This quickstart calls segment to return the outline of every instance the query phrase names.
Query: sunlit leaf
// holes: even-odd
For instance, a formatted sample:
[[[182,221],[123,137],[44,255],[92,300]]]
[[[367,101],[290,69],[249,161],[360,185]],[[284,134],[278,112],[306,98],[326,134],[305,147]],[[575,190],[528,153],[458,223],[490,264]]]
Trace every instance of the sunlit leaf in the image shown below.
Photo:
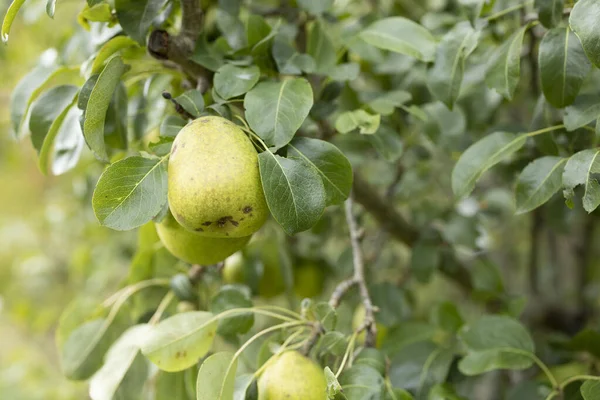
[[[193,365],[210,350],[218,325],[218,321],[214,319],[212,313],[199,311],[181,313],[164,320],[150,329],[141,345],[142,353],[160,369],[168,372],[181,371]]]

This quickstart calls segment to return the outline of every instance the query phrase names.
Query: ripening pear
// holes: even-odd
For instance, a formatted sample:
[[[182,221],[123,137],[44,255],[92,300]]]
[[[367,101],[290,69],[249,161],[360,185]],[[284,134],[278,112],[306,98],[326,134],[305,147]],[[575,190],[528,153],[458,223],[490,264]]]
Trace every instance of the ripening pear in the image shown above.
[[[158,235],[165,248],[175,256],[180,259],[188,263],[204,265],[214,264],[223,260],[240,249],[245,246],[250,239],[251,235],[239,238],[214,238],[201,236],[182,227],[173,217],[169,212],[162,222],[156,225]]]
[[[288,351],[268,361],[268,365],[258,380],[258,400],[327,400],[327,383],[323,369],[313,361],[296,351]]]
[[[185,228],[206,237],[237,238],[249,236],[258,230],[265,222],[269,213],[262,188],[258,165],[258,155],[253,145],[246,135],[237,125],[222,117],[208,116],[196,119],[180,131],[173,144],[168,167],[168,197],[171,210],[176,220]]]

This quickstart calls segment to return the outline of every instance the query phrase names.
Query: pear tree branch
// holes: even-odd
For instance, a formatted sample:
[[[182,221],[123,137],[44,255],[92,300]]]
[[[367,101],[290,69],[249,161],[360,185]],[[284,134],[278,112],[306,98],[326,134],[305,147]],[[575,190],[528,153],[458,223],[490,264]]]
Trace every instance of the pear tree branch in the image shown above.
[[[372,302],[367,286],[365,276],[365,271],[364,256],[360,244],[360,235],[356,220],[352,211],[353,201],[352,195],[345,201],[345,214],[350,233],[350,239],[353,256],[354,274],[353,279],[358,288],[365,310],[365,317],[363,325],[358,330],[366,329],[366,334],[365,345],[368,347],[374,347],[377,331],[374,316],[375,308]]]
[[[193,54],[197,40],[202,30],[203,24],[203,12],[197,0],[181,0],[182,22],[180,31],[177,35],[173,35],[165,30],[159,29],[152,31],[149,37],[147,45],[149,53],[156,58],[165,61],[165,63],[177,66],[192,78],[196,80],[196,87],[203,92],[208,90],[210,79],[210,72],[203,67],[188,58]]]

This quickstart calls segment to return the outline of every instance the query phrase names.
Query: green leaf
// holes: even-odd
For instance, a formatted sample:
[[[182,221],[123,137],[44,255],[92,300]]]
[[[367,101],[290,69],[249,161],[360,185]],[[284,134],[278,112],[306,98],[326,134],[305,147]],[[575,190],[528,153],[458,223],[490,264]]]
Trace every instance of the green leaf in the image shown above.
[[[539,19],[544,27],[550,29],[560,24],[563,16],[564,0],[535,0],[534,6],[538,11]]]
[[[191,60],[209,70],[214,72],[218,70],[224,63],[223,54],[217,50],[215,45],[209,45],[205,35],[201,35],[196,42],[196,47],[193,54],[190,57]]]
[[[485,137],[472,145],[463,153],[452,171],[452,188],[455,195],[460,198],[469,194],[473,189],[477,180],[490,168],[508,157],[517,151],[526,143],[527,135],[517,135],[506,132],[495,132]]]
[[[464,73],[465,62],[467,58],[473,51],[477,45],[480,36],[480,32],[473,29],[468,23],[465,22],[458,25],[444,36],[437,47],[435,58],[433,66],[428,72],[428,86],[433,95],[451,109],[459,96]]]
[[[404,321],[406,317],[410,314],[410,306],[405,292],[400,288],[390,282],[383,282],[369,285],[369,290],[371,294],[373,304],[379,309],[376,316],[377,321],[386,326],[394,326]]]
[[[342,373],[339,379],[339,383],[342,387],[344,394],[349,400],[360,399],[378,399],[383,394],[384,388],[384,380],[380,373],[374,368],[368,365],[363,364],[361,365],[354,365]]]
[[[584,126],[597,119],[600,115],[600,98],[592,95],[582,95],[577,97],[572,105],[566,107],[563,119],[564,125],[569,132]]]
[[[340,357],[344,355],[347,345],[346,336],[340,332],[336,331],[330,331],[322,335],[318,342],[316,347],[319,355],[324,355],[331,354],[335,356]]]
[[[46,8],[46,12],[49,17],[53,18],[55,13],[56,4],[56,0],[47,0]]]
[[[517,214],[525,213],[534,209],[547,202],[562,186],[562,176],[565,164],[568,159],[559,157],[547,156],[535,160],[526,166],[518,178],[516,189],[516,200]]]
[[[271,34],[272,30],[270,26],[262,16],[254,14],[250,14],[246,23],[246,33],[248,40],[248,45],[251,49],[266,38]]]
[[[89,28],[89,24],[88,21],[97,22],[110,22],[117,19],[113,17],[111,7],[108,3],[100,2],[95,3],[97,4],[90,4],[81,11],[78,16],[78,20],[84,27]]]
[[[411,320],[402,323],[390,330],[382,349],[387,354],[393,355],[396,354],[405,347],[413,343],[432,340],[437,332],[436,327],[428,323]]]
[[[324,330],[331,331],[335,329],[337,322],[337,312],[329,303],[325,302],[314,302],[310,301],[309,306],[307,312],[309,319],[320,322]]]
[[[298,53],[285,35],[277,35],[274,40],[271,52],[277,66],[278,71],[282,74],[289,75],[299,75],[303,72],[310,73],[314,72],[316,67],[315,60],[310,55]]]
[[[62,85],[53,88],[43,94],[33,105],[29,122],[29,129],[31,133],[31,138],[33,146],[39,153],[46,140],[51,143],[55,138],[49,136],[50,130],[55,135],[66,113],[73,104],[78,91],[77,87],[70,85]]]
[[[586,400],[594,400],[600,398],[600,381],[596,380],[586,380],[582,385],[580,389],[582,397]]]
[[[238,375],[235,379],[235,383],[234,387],[233,400],[246,400],[247,392],[254,379],[254,373],[249,373],[245,374]]]
[[[389,378],[394,387],[399,387],[404,389],[414,391],[416,399],[427,399],[427,395],[431,387],[437,384],[445,381],[450,369],[453,359],[453,351],[442,348],[431,342],[427,341],[421,341],[409,345],[402,348],[392,359],[389,374]]]
[[[214,87],[218,94],[224,99],[228,99],[239,96],[248,92],[251,88],[255,86],[259,79],[260,75],[260,69],[255,65],[247,67],[240,67],[230,64],[226,64],[217,71],[214,78]]]
[[[196,390],[197,392],[197,400],[233,400],[235,384],[235,379],[237,367],[237,359],[234,358],[234,354],[229,352],[219,352],[207,358],[202,364],[198,373]]]
[[[436,41],[432,34],[425,28],[417,23],[409,19],[401,17],[389,17],[376,21],[360,33],[360,37],[366,42],[378,48],[408,55],[424,62],[429,62],[434,60],[436,48]]]
[[[360,73],[360,65],[356,63],[346,63],[337,65],[330,69],[327,75],[332,79],[336,81],[353,81],[357,79]]]
[[[105,143],[108,147],[116,149],[127,149],[128,145],[128,103],[127,90],[123,82],[119,82],[113,94],[106,113],[104,129]]]
[[[432,321],[440,328],[446,331],[454,333],[458,331],[463,325],[464,321],[456,305],[449,301],[444,301],[435,308],[432,313]]]
[[[154,400],[196,400],[195,383],[197,376],[196,368],[194,367],[181,372],[174,373],[170,373],[163,371],[159,371],[156,377],[155,392]]]
[[[18,12],[26,0],[14,0],[10,5],[4,18],[0,32],[0,35],[4,44],[8,41],[10,30],[13,22]]]
[[[327,393],[328,399],[337,400],[348,399],[343,392],[342,388],[335,375],[329,367],[325,367],[324,372],[327,383]]]
[[[478,374],[497,369],[524,369],[533,365],[532,356],[535,350],[534,343],[526,328],[517,320],[504,316],[493,315],[482,317],[468,326],[458,335],[470,352],[459,363],[459,368],[462,373],[469,376]]]
[[[584,52],[578,37],[566,26],[549,30],[541,41],[539,49],[539,63],[542,88],[544,95],[550,104],[558,108],[564,107],[572,103],[578,94],[584,80],[591,70],[591,65]]]
[[[565,189],[564,194],[567,201],[572,201],[574,194],[574,188],[580,185],[584,185],[583,205],[584,209],[589,213],[595,210],[600,204],[600,186],[598,173],[600,175],[600,150],[596,149],[587,149],[579,152],[575,154],[568,160],[563,172],[562,182]]]
[[[198,359],[206,355],[210,349],[218,326],[218,321],[214,319],[212,313],[199,311],[177,314],[162,321],[151,328],[141,346],[142,353],[160,369],[168,372],[181,371],[188,368],[197,363]]]
[[[63,373],[68,378],[74,380],[86,380],[103,365],[103,357],[113,342],[125,330],[129,323],[126,312],[122,312],[123,301],[116,302],[106,317],[104,317],[106,310],[94,305],[85,298],[79,298],[72,302],[62,314],[56,334],[56,340],[60,355],[60,361]]]
[[[531,27],[531,23],[522,27],[506,40],[501,46],[494,50],[487,64],[485,80],[488,87],[494,89],[505,98],[511,100],[514,95],[520,79],[520,71],[521,55],[525,32]]]
[[[216,23],[219,30],[221,32],[227,43],[232,49],[237,50],[241,49],[247,45],[247,41],[246,32],[243,24],[236,15],[233,15],[220,8],[216,11]]]
[[[309,138],[303,138],[297,137],[289,145],[290,150],[288,153],[288,158],[296,158],[304,161],[311,166],[318,172],[322,179],[326,195],[326,205],[340,204],[348,198],[352,186],[353,176],[351,164],[342,152],[337,147],[330,143],[321,140]]]
[[[568,342],[567,347],[571,350],[575,351],[586,352],[592,355],[596,358],[600,358],[600,332],[596,330],[590,328],[586,328],[579,332]]]
[[[164,4],[165,0],[115,0],[115,8],[118,20],[122,28],[128,35],[142,45],[146,45],[146,37],[153,20],[158,14]]]
[[[224,285],[212,299],[210,305],[210,311],[216,315],[222,312],[230,309],[245,308],[252,307],[253,304],[250,298],[250,294],[248,288],[244,286]],[[241,314],[220,320],[217,332],[222,335],[229,336],[247,333],[252,327],[254,323],[254,315],[251,311],[245,314]]]
[[[99,318],[85,323],[73,331],[63,346],[61,356],[61,361],[63,372],[67,378],[75,380],[84,380],[90,377],[102,364],[102,357],[118,334],[111,326],[110,321],[103,318]]]
[[[335,123],[335,127],[337,131],[343,134],[348,133],[358,128],[361,134],[375,134],[379,128],[381,116],[378,114],[370,114],[362,109],[358,109],[353,111],[347,111],[339,115]]]
[[[475,26],[476,21],[478,17],[480,17],[482,13],[485,0],[459,0],[459,4],[462,6],[472,25]]]
[[[168,136],[164,137],[159,137],[159,141],[149,143],[148,146],[152,153],[159,157],[165,156],[171,152],[173,142],[175,138]]]
[[[22,133],[22,126],[28,113],[30,106],[40,93],[40,90],[56,70],[53,66],[39,65],[21,79],[13,90],[11,95],[10,110],[10,114],[13,130],[16,138],[20,138]]]
[[[75,107],[71,107],[67,113],[56,135],[52,151],[46,152],[43,146],[39,163],[42,173],[46,173],[48,163],[50,158],[52,159],[51,166],[51,171],[53,175],[60,175],[70,170],[77,164],[85,143],[80,122],[81,111]]]
[[[87,145],[98,159],[102,161],[108,162],[108,157],[105,144],[104,129],[107,111],[114,93],[120,81],[120,76],[129,68],[122,61],[120,57],[113,57],[108,63],[98,78],[89,94],[89,98],[85,105],[85,113],[84,117],[83,130]],[[82,94],[85,89],[82,88]]]
[[[471,278],[473,282],[473,285],[476,291],[499,296],[504,293],[504,284],[499,270],[497,265],[488,259],[482,258],[474,261],[471,272]]]
[[[428,400],[467,400],[463,397],[458,395],[453,387],[448,383],[438,384],[433,387],[429,393]]]
[[[116,36],[104,44],[100,49],[96,55],[93,61],[91,69],[91,74],[99,74],[102,70],[106,61],[112,56],[116,53],[124,49],[131,47],[138,47],[138,43],[134,40],[127,36]]]
[[[378,130],[376,134],[366,136],[367,139],[373,146],[383,157],[387,161],[393,163],[397,162],[404,153],[404,146],[402,138],[399,133],[392,128],[386,125],[382,125]]]
[[[332,6],[335,0],[297,0],[298,5],[304,10],[311,14],[318,16],[329,10]]]
[[[441,260],[437,245],[419,242],[413,247],[411,255],[411,264],[410,266],[411,270],[419,282],[424,283],[429,282],[433,273],[438,269]]]
[[[163,121],[160,126],[160,136],[167,137],[175,137],[184,126],[187,125],[187,121],[180,117],[175,115],[171,115],[166,117]]]
[[[313,103],[313,94],[310,84],[304,78],[292,78],[279,82],[264,82],[260,83],[247,93],[244,100],[244,106],[246,113],[246,118],[252,130],[269,145],[279,148],[290,142],[296,132],[300,127],[308,115]]]
[[[600,3],[594,0],[578,0],[570,13],[569,22],[570,27],[578,36],[588,58],[596,67],[600,67],[600,48],[598,44],[600,41],[600,33],[597,28],[598,17],[600,19]]]
[[[315,73],[326,75],[329,74],[334,67],[337,61],[337,51],[332,40],[327,32],[327,29],[321,20],[317,20],[313,23],[308,25],[308,35],[306,52],[315,61]]]
[[[100,177],[93,195],[92,204],[97,218],[101,224],[116,230],[128,230],[142,225],[149,221],[160,212],[167,200],[167,175],[165,163],[166,157],[150,159],[138,156],[132,156],[119,161],[109,166]]]
[[[354,359],[354,365],[368,365],[372,367],[376,370],[383,375],[386,373],[386,358],[383,352],[375,348],[363,348]]]
[[[148,329],[148,325],[143,324],[133,326],[123,333],[119,339],[111,346],[106,355],[103,366],[91,379],[89,393],[92,400],[113,400],[113,398],[135,398],[138,394],[142,390],[146,376],[144,376],[136,381],[127,382],[128,371],[133,372],[140,370],[143,375],[147,375],[147,368],[146,363],[140,353],[140,344],[144,336]]]
[[[201,91],[195,89],[191,89],[180,95],[175,98],[175,101],[181,105],[184,109],[187,112],[194,117],[199,118],[204,108],[204,99]]]
[[[283,228],[290,235],[309,229],[320,219],[326,204],[326,192],[321,178],[314,168],[301,161],[294,159],[288,159],[272,154],[269,150],[258,155],[260,175],[268,207],[274,218]]]
[[[375,112],[382,115],[389,115],[393,113],[395,109],[403,105],[412,99],[411,93],[403,90],[394,90],[392,91],[386,92],[380,96],[377,97],[369,102],[369,107]]]

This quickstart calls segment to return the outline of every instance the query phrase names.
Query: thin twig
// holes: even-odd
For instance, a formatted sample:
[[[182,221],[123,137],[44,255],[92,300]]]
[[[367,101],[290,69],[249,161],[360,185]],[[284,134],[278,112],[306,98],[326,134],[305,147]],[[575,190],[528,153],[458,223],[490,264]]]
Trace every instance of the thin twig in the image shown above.
[[[345,280],[339,283],[334,290],[330,298],[329,303],[334,309],[340,306],[341,300],[346,293],[358,282],[353,277]]]
[[[203,93],[208,90],[210,79],[212,74],[200,65],[194,62],[189,58],[193,53],[195,49],[197,40],[202,30],[203,24],[203,12],[197,0],[181,0],[182,20],[182,27],[179,35],[172,35],[167,31],[160,29],[152,31],[148,39],[147,47],[150,54],[155,58],[166,61],[166,65],[173,66],[170,62],[174,64],[192,78],[196,80],[196,85]]]
[[[177,113],[179,113],[183,118],[188,119],[194,119],[194,116],[187,112],[183,106],[176,100],[172,97],[171,93],[167,91],[163,91],[162,96],[165,99],[170,101],[173,105]]]
[[[360,244],[359,230],[354,216],[352,210],[353,201],[351,196],[345,201],[345,210],[346,218],[350,233],[350,239],[353,255],[354,275],[353,279],[358,286],[360,295],[365,309],[365,314],[364,325],[366,332],[365,345],[372,348],[375,344],[376,334],[377,333],[374,315],[375,310],[369,294],[365,278],[365,269],[363,253]]]

